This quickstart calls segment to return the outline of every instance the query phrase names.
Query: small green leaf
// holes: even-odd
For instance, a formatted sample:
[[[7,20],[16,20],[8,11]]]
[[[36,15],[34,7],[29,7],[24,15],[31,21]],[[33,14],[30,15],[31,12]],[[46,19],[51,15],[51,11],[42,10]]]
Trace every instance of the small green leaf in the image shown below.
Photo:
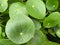
[[[56,32],[56,34],[60,39],[60,30],[59,28]]]
[[[39,19],[43,19],[44,18],[46,14],[46,10],[44,2],[40,0],[28,0],[26,4],[26,7],[29,14],[33,17]]]
[[[19,45],[12,42],[8,39],[1,39],[0,41],[0,45],[2,44],[3,45]]]
[[[27,11],[24,4],[20,3],[21,2],[17,2],[12,4],[11,5],[9,9],[9,14],[10,18],[15,17],[13,16],[24,15],[28,15]]]
[[[42,45],[43,42],[47,41],[47,40],[46,36],[41,32],[43,31],[37,30],[34,37],[26,44],[29,45]]]
[[[48,17],[47,16],[43,22],[44,27],[48,28],[56,26],[60,21],[60,13],[58,12],[55,12],[51,13]]]
[[[46,6],[49,11],[53,11],[57,9],[58,7],[58,0],[46,0]]]
[[[40,30],[41,26],[40,22],[38,22],[38,21],[33,19],[33,21],[35,25],[36,30]]]
[[[3,12],[7,9],[8,5],[7,0],[0,0],[0,12]]]
[[[35,32],[35,27],[33,22],[28,16],[24,15],[20,15],[15,18],[11,19],[7,22],[6,28],[6,31],[5,31],[8,38],[12,41],[17,44],[22,44],[27,42],[34,36]]]
[[[56,37],[55,32],[51,29],[49,29],[48,32],[50,34],[55,37]]]

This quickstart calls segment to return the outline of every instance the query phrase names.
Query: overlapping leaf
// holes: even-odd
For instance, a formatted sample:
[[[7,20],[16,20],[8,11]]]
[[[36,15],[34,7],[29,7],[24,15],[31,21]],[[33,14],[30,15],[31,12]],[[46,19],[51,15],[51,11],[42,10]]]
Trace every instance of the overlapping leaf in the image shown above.
[[[7,1],[9,0],[0,0],[0,12],[4,12],[7,8],[8,6],[8,2]]]
[[[52,13],[47,17],[45,19],[43,23],[44,27],[48,28],[56,26],[60,21],[59,18],[60,20],[60,13],[58,12],[54,12]]]
[[[46,6],[49,11],[52,11],[57,10],[59,4],[58,0],[46,0]]]
[[[17,44],[22,44],[28,42],[34,35],[35,31],[35,27],[33,22],[30,18],[25,15],[20,15],[15,18],[11,19],[7,22],[6,28],[6,31],[5,31],[8,38],[12,41]]]
[[[15,17],[19,15],[28,15],[25,5],[19,2],[18,2],[11,4],[11,5],[9,9],[9,14],[10,18]]]
[[[42,45],[42,43],[47,41],[47,40],[46,36],[41,32],[43,31],[37,30],[34,37],[26,44],[29,45]]]
[[[33,17],[39,19],[43,19],[44,18],[46,14],[46,10],[44,2],[40,0],[28,0],[26,4],[26,7],[29,14]]]
[[[19,45],[12,42],[8,39],[1,39],[0,41],[0,45]]]

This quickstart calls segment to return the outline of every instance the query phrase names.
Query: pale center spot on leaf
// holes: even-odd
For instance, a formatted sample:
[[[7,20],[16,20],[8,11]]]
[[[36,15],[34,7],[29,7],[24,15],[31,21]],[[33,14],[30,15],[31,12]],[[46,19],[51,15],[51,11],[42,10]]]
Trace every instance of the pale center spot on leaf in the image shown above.
[[[23,34],[21,31],[20,35],[22,36]]]
[[[36,6],[32,5],[33,8]]]
[[[52,6],[55,7],[55,5]]]
[[[49,24],[48,22],[46,27],[50,27],[50,22]]]
[[[19,9],[16,9],[16,11],[19,11]]]
[[[3,4],[0,4],[0,6],[3,6]]]
[[[0,5],[3,6],[3,4]]]
[[[50,24],[51,23],[48,23],[48,27]]]

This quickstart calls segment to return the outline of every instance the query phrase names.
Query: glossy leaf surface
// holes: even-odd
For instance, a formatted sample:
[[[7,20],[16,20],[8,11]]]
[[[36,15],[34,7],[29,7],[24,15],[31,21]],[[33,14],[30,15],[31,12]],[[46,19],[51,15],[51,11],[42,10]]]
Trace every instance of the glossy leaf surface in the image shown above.
[[[7,0],[0,0],[0,12],[3,12],[7,9],[8,5]]]
[[[10,19],[7,23],[6,27],[6,31],[5,31],[8,38],[12,41],[17,44],[22,44],[28,42],[34,35],[35,31],[35,27],[33,22],[30,18],[25,15],[20,16],[22,15],[19,15],[19,16],[13,19]]]
[[[58,0],[46,0],[46,6],[49,11],[53,11],[57,9],[58,7]]]
[[[28,15],[25,5],[19,2],[18,2],[11,4],[11,5],[9,9],[9,14],[10,18],[20,15]]]
[[[26,4],[26,7],[29,14],[33,17],[39,19],[43,19],[44,18],[46,14],[46,10],[44,2],[40,0],[28,0]]]
[[[58,12],[54,12],[52,13],[47,17],[45,19],[43,23],[44,27],[48,28],[56,26],[60,21],[60,13]]]
[[[47,41],[47,39],[45,35],[44,35],[42,31],[38,30],[37,32],[36,30],[35,36],[26,44],[29,45],[42,45],[43,42]]]

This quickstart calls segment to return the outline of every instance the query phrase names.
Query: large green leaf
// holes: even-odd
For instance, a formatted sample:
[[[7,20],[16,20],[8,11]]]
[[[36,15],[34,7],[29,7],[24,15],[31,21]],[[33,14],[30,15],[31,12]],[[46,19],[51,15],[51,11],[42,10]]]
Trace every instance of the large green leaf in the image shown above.
[[[28,45],[42,45],[43,42],[48,41],[46,37],[42,32],[43,31],[37,30],[34,36],[27,44]]]
[[[60,45],[60,44],[54,42],[46,41],[48,42],[43,42],[42,45]]]
[[[5,31],[8,38],[12,41],[17,44],[22,44],[27,42],[34,36],[35,32],[35,27],[33,22],[30,18],[25,15],[20,15],[15,18],[11,19],[7,22],[6,28],[6,31]]]
[[[11,5],[9,9],[9,14],[10,18],[20,15],[28,15],[27,11],[24,4],[20,3],[21,2],[17,2],[12,4]]]
[[[7,0],[0,0],[0,12],[3,12],[7,9],[8,5]]]
[[[39,19],[43,19],[44,18],[46,14],[46,10],[44,2],[40,0],[28,0],[26,4],[26,7],[29,14],[33,17]]]
[[[58,7],[58,0],[46,0],[46,6],[49,11],[53,11],[57,9]]]
[[[0,45],[19,45],[12,42],[8,39],[1,39],[0,41]]]
[[[43,23],[44,27],[48,28],[56,26],[60,21],[59,18],[60,20],[60,13],[58,12],[54,12],[52,13],[47,17],[45,19]]]

